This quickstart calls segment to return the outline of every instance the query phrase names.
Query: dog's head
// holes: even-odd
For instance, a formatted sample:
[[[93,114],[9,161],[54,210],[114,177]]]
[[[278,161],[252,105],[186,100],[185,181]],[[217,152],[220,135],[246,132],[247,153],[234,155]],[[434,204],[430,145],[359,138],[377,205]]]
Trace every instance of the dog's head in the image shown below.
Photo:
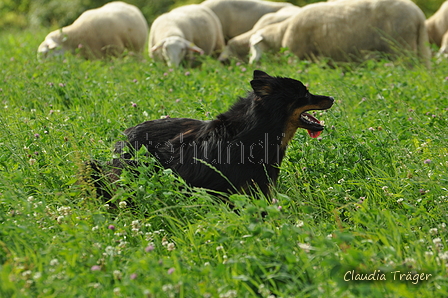
[[[272,112],[281,113],[283,117],[286,116],[286,122],[284,132],[286,138],[286,143],[291,139],[298,127],[306,129],[311,137],[316,138],[319,136],[324,127],[319,120],[306,112],[312,110],[324,110],[328,109],[332,106],[334,101],[333,97],[311,94],[306,87],[299,81],[294,79],[281,77],[273,77],[263,72],[255,69],[253,79],[250,83],[258,100],[261,100]]]

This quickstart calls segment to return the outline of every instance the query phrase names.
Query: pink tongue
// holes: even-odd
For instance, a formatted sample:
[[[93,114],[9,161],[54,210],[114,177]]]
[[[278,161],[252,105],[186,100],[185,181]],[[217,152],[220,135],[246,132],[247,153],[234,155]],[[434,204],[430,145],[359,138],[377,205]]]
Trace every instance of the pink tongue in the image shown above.
[[[321,133],[321,131],[314,131],[308,130],[308,134],[313,138],[317,138]]]
[[[309,135],[313,138],[317,138],[321,133],[321,131],[317,131],[307,130]],[[313,122],[321,124],[320,123],[320,121],[318,119],[307,113],[306,114],[307,118]]]

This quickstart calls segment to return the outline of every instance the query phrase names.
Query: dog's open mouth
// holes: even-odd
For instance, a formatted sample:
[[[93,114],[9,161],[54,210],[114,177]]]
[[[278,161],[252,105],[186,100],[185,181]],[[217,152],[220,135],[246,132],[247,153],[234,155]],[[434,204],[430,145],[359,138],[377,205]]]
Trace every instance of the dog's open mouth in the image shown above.
[[[318,119],[308,113],[304,112],[300,114],[300,120],[303,122],[304,126],[303,128],[307,129],[309,135],[313,138],[317,138],[321,133],[324,128],[324,127]]]

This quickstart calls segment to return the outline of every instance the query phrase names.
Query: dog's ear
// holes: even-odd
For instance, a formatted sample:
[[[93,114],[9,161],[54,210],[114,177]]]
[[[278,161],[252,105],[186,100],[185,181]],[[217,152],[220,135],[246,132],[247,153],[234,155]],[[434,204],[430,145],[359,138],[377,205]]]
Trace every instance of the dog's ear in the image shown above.
[[[263,97],[267,96],[271,94],[273,89],[272,88],[271,83],[270,85],[269,80],[257,79],[255,79],[250,82],[253,89],[255,93],[258,97]]]
[[[269,78],[273,78],[270,76],[266,73],[260,70],[254,70],[253,77],[254,80],[258,79]]]

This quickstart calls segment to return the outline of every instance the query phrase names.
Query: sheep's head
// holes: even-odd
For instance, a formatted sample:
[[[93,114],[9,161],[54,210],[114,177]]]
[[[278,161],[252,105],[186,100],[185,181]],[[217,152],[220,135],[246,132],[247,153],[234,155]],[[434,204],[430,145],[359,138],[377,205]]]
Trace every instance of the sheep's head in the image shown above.
[[[66,39],[66,38],[63,33],[62,30],[56,30],[47,35],[45,39],[40,45],[38,48],[38,58],[40,59],[44,59],[52,56],[56,56],[61,55],[64,53],[64,48],[63,50],[62,44]]]
[[[185,57],[189,51],[198,53],[202,55],[204,52],[203,50],[195,45],[191,42],[180,37],[173,36],[165,39],[161,41],[151,48],[151,51],[154,52],[160,49],[162,50],[162,55],[168,66],[175,67],[179,66],[181,62]]]

